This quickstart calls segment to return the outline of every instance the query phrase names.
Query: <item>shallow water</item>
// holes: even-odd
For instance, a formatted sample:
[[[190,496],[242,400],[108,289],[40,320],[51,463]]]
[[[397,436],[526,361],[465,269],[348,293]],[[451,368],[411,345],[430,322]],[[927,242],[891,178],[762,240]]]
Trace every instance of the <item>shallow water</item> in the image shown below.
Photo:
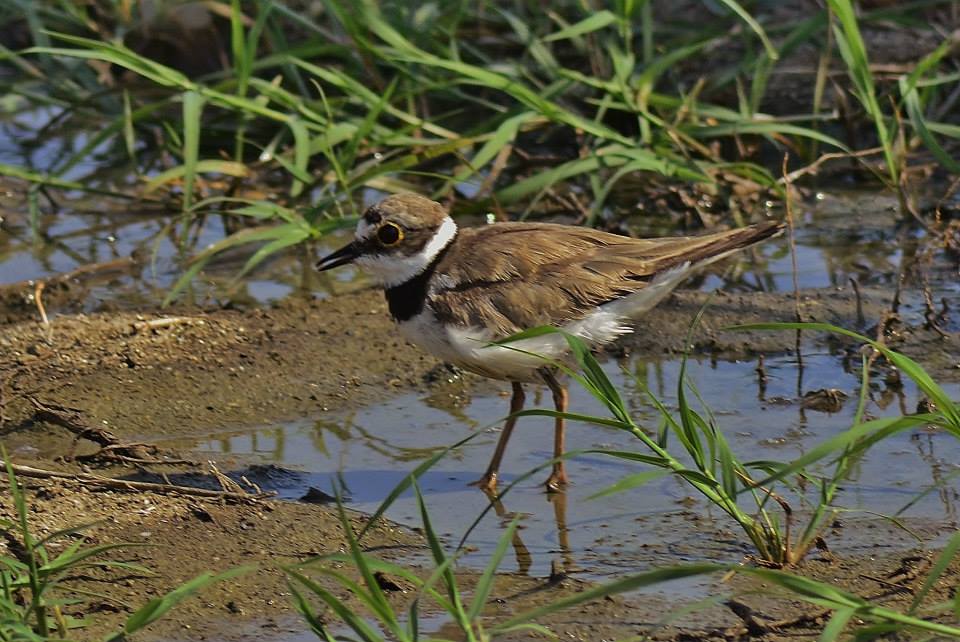
[[[643,467],[598,455],[583,455],[568,463],[572,484],[565,496],[549,497],[540,484],[548,471],[539,472],[513,489],[468,539],[479,550],[466,558],[473,564],[483,564],[512,515],[522,514],[522,529],[514,556],[503,568],[539,575],[549,574],[554,559],[590,578],[617,572],[626,564],[637,572],[656,564],[696,560],[729,560],[750,552],[736,528],[681,481],[670,476],[631,491],[592,500],[589,496]],[[310,486],[331,492],[334,482],[342,486],[352,508],[371,513],[413,467],[440,446],[451,444],[506,414],[507,399],[497,394],[476,395],[461,405],[450,406],[409,394],[358,412],[219,434],[190,443],[193,448],[222,462],[231,460],[273,463],[299,472],[276,485],[282,497],[297,498]],[[851,396],[838,413],[828,413],[805,409],[796,401],[797,369],[793,357],[767,358],[768,385],[761,400],[754,362],[690,361],[688,374],[717,417],[735,452],[744,460],[789,460],[850,426],[855,409],[859,378],[838,368],[835,355],[805,353],[805,370],[818,387],[838,388]],[[845,509],[892,514],[916,499],[906,517],[954,521],[960,442],[939,432],[904,432],[883,442],[861,462],[837,502]],[[420,480],[437,531],[456,539],[488,503],[487,496],[466,484],[481,475],[498,434],[488,431],[442,460]],[[633,379],[643,381],[672,407],[680,362],[631,359],[622,364],[607,362],[604,369],[623,392],[640,426],[656,429],[659,420]],[[551,458],[552,422],[544,418],[522,418],[504,460],[502,485]],[[644,450],[634,437],[613,428],[573,423],[568,429],[568,448]],[[879,390],[867,410],[878,417],[914,410],[918,398],[910,385],[899,395]],[[420,524],[415,502],[409,492],[386,513],[392,519],[411,525]],[[582,389],[572,388],[571,406],[579,412],[605,416],[602,407]],[[829,542],[838,551],[856,551],[872,544],[857,537]],[[542,388],[531,406],[548,406],[550,397]],[[916,498],[932,486],[938,490]],[[955,385],[948,392],[960,395]]]

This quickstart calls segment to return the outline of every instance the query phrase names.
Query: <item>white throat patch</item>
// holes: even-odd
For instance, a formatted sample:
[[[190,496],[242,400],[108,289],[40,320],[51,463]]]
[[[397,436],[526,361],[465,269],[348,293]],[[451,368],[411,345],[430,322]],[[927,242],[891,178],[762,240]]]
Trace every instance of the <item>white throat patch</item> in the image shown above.
[[[356,259],[356,264],[362,267],[385,288],[390,288],[401,284],[420,274],[433,262],[436,257],[453,239],[457,232],[457,226],[452,218],[446,217],[429,242],[418,253],[407,256],[394,256],[383,254],[365,255]],[[358,223],[356,235],[358,239],[365,239],[375,231],[375,226],[369,225],[362,220]]]

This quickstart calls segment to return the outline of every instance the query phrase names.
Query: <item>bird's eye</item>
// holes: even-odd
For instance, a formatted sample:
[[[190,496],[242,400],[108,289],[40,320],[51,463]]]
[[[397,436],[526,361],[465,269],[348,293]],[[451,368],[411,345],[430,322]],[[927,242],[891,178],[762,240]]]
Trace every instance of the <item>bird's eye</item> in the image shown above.
[[[379,227],[377,231],[377,238],[382,246],[389,247],[396,245],[403,239],[403,231],[398,225],[388,222]]]

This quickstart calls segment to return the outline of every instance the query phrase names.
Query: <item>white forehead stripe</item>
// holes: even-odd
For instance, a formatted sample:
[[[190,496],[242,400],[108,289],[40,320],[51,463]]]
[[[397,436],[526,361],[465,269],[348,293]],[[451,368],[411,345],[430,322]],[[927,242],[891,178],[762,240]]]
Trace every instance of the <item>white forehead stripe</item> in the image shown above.
[[[376,225],[368,224],[365,219],[361,217],[357,224],[355,235],[355,239],[367,239],[372,235],[376,228]]]
[[[385,288],[389,288],[402,284],[426,270],[438,255],[453,239],[457,232],[457,226],[452,218],[446,217],[429,242],[416,254],[405,256],[385,254],[363,255],[355,261]],[[373,227],[360,220],[357,229],[357,238],[362,239],[372,232]]]

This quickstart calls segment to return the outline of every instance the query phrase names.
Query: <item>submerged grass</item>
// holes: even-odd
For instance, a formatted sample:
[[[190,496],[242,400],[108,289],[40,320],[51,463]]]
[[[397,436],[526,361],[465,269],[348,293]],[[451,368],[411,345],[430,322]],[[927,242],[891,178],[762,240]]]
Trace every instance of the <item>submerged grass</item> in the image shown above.
[[[150,31],[183,19],[172,7],[152,18],[137,13],[137,5],[102,5],[96,15],[67,3],[0,0],[0,25],[24,25],[32,46],[0,53],[11,74],[0,79],[19,111],[53,108],[57,115],[46,129],[59,136],[71,126],[92,132],[75,149],[43,168],[12,167],[8,173],[46,185],[104,190],[104,181],[77,174],[78,163],[92,155],[122,167],[133,160],[137,174],[150,177],[149,192],[159,187],[188,224],[210,213],[233,217],[233,213],[194,206],[212,196],[238,196],[267,175],[287,192],[272,199],[289,208],[310,199],[328,219],[353,214],[358,192],[416,189],[438,196],[465,194],[482,206],[531,208],[570,189],[583,195],[587,223],[600,220],[618,183],[628,176],[659,177],[722,195],[735,182],[742,191],[782,193],[782,186],[765,165],[788,149],[849,153],[879,144],[884,154],[879,176],[902,193],[911,150],[923,145],[949,171],[957,170],[948,148],[960,132],[947,116],[956,101],[949,64],[953,40],[947,37],[894,82],[877,82],[863,29],[877,24],[915,26],[915,12],[934,17],[944,2],[923,2],[875,11],[856,10],[849,0],[833,0],[814,14],[789,9],[782,14],[728,0],[697,10],[711,12],[710,24],[688,22],[685,12],[654,2],[619,2],[597,12],[576,1],[552,3],[549,11],[495,2],[414,5],[327,0],[307,6],[233,0],[210,12],[210,27],[224,38],[190,45],[195,34],[185,26],[176,50],[189,60],[215,54],[224,62],[195,70],[174,55],[148,57]],[[825,44],[835,46],[851,80],[827,88],[822,68],[809,112],[788,110],[767,95],[771,80],[801,48]],[[863,110],[826,111],[823,101],[849,105],[845,94],[851,93]],[[317,225],[300,242],[324,233]]]

